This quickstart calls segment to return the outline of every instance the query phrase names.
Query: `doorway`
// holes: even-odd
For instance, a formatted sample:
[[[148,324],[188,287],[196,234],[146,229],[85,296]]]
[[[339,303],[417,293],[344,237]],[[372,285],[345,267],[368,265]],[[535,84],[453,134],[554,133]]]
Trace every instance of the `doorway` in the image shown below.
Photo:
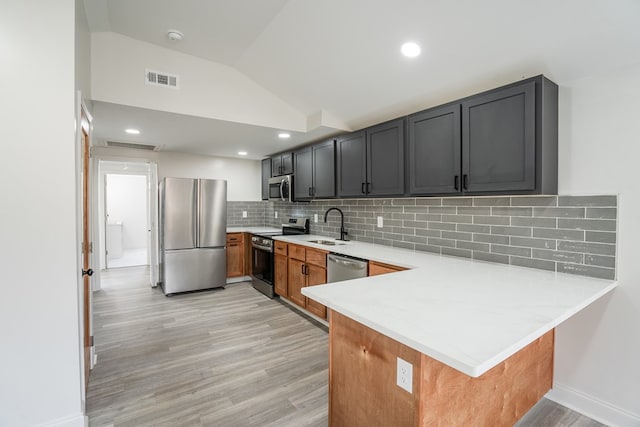
[[[157,198],[156,163],[133,160],[129,161],[105,160],[100,159],[98,166],[98,216],[100,270],[137,266],[148,266],[150,274],[149,280],[152,287],[157,284]]]
[[[147,198],[148,179],[146,175],[137,175],[108,173],[104,175],[105,185],[105,219],[106,223],[105,238],[105,265],[106,269],[149,265],[148,233],[150,229],[148,222],[149,212]]]

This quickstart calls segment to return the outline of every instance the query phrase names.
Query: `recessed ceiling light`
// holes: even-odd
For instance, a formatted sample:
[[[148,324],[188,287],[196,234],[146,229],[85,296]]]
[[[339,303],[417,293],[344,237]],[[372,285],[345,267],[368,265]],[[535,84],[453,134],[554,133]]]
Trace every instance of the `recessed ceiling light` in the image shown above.
[[[246,156],[248,153],[245,151],[239,151],[237,154],[241,156]]]
[[[129,134],[136,135],[140,134],[140,131],[137,129],[130,128],[125,130],[125,132]]]
[[[413,42],[406,42],[401,46],[401,50],[402,54],[408,57],[412,58],[416,57],[420,54],[421,50],[420,46],[417,44]]]
[[[290,138],[291,135],[288,133],[280,133],[279,132],[278,137],[282,139],[286,139]]]

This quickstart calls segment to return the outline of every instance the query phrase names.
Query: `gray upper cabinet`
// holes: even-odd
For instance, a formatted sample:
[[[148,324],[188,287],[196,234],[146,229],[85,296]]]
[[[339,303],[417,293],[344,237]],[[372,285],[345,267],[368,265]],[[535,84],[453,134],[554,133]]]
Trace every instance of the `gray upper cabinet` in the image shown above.
[[[474,97],[462,103],[462,116],[463,188],[465,192],[521,191],[531,191],[535,189],[536,146],[535,141],[535,81],[526,83]]]
[[[261,194],[262,200],[268,200],[269,196],[268,181],[271,176],[271,172],[272,167],[270,158],[262,160],[261,170],[262,182],[262,187]]]
[[[282,153],[271,158],[272,164],[271,175],[275,177],[276,176],[292,174],[294,169],[293,168],[293,158],[292,153]]]
[[[294,162],[296,171],[294,189],[294,197],[296,201],[301,200],[307,200],[312,198],[313,176],[313,172],[312,167],[313,163],[312,154],[312,147],[309,146],[295,152],[294,153]]]
[[[296,200],[309,200],[315,197],[369,197],[449,195],[534,194],[558,194],[558,85],[540,75],[381,124],[359,131],[339,136],[334,140],[297,150],[295,158],[296,182]],[[287,153],[272,157],[272,174],[276,176],[294,170],[291,155]]]
[[[335,197],[336,193],[335,176],[335,142],[333,139],[324,143],[313,146],[313,184],[312,193],[315,198],[328,198]]]
[[[460,192],[461,186],[460,104],[456,103],[442,107],[438,107],[408,116],[408,153],[407,158],[409,193],[413,195],[426,194],[444,194]]]
[[[337,181],[339,197],[388,196],[404,194],[404,136],[405,120],[403,118],[381,124],[362,131],[342,136],[336,140],[337,158]]]
[[[404,158],[404,137],[405,119],[401,118],[366,129],[367,141],[367,176],[366,191],[368,196],[382,196],[403,195],[405,187]]]
[[[335,143],[333,139],[328,141],[311,146],[306,147],[294,153],[294,161],[296,173],[295,194],[295,200],[308,200],[314,198],[328,198],[335,197]]]
[[[361,131],[341,136],[336,139],[336,154],[337,160],[336,164],[337,172],[337,192],[339,197],[363,197],[366,193],[366,182],[367,178],[366,161],[366,146],[367,144],[365,131]]]
[[[408,153],[407,157],[409,194],[414,195],[449,194],[557,194],[558,86],[541,75],[529,79],[466,98],[459,101],[411,115],[408,119]]]

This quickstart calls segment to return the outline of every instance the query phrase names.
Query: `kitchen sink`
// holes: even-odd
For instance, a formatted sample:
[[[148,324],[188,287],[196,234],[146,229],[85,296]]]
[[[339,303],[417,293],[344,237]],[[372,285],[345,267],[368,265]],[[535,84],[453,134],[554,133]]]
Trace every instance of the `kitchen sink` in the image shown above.
[[[332,246],[335,245],[343,245],[347,243],[343,242],[340,242],[332,240],[326,240],[321,239],[317,240],[311,240],[307,242],[312,243]]]

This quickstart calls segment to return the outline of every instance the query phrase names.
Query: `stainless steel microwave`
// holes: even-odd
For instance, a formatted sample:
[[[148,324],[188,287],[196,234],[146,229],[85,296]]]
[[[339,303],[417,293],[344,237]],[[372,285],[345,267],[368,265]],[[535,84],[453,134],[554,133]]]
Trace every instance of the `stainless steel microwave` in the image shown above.
[[[274,201],[291,202],[294,200],[293,193],[294,195],[293,189],[294,179],[293,175],[281,175],[283,176],[273,177],[269,179],[269,200]]]

